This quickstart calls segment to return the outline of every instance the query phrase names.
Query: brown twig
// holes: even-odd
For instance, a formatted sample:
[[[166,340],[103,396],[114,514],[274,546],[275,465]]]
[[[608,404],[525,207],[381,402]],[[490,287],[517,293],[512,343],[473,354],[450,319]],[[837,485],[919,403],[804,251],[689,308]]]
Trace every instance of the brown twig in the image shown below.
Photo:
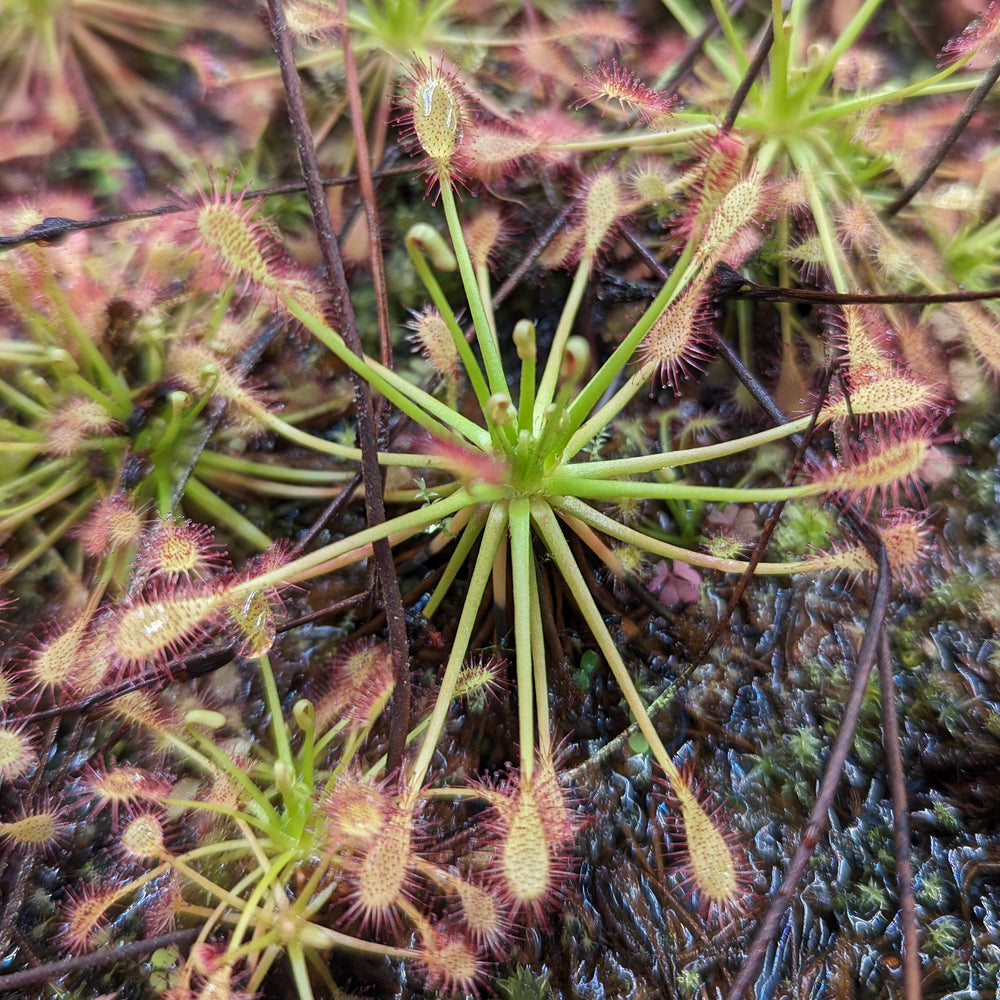
[[[29,969],[0,976],[0,993],[18,990],[35,983],[57,980],[63,976],[88,969],[103,967],[148,954],[162,948],[186,944],[197,939],[199,928],[190,928],[93,952],[88,954],[48,963]]]
[[[560,211],[543,233],[538,236],[525,256],[520,258],[515,268],[509,274],[493,297],[492,304],[495,309],[510,295],[537,260],[541,253],[565,224],[577,206],[571,200]],[[686,51],[673,66],[671,74],[661,91],[665,97],[676,94],[682,82],[692,69],[706,42],[721,29],[718,20],[713,16],[699,35],[692,39]],[[740,11],[746,0],[735,0],[728,12],[731,17]],[[609,164],[620,158],[621,152],[617,151],[609,160]]]
[[[968,124],[971,119],[1000,77],[1000,55],[998,55],[986,72],[978,85],[969,95],[963,108],[919,173],[906,187],[902,192],[885,210],[886,217],[891,217],[897,213],[911,201],[933,175]]]
[[[772,399],[767,391],[746,366],[728,343],[713,328],[712,333],[713,345],[754,399],[776,423],[787,423],[787,417]],[[670,271],[652,254],[633,227],[627,224],[621,226],[622,235],[644,263],[664,282],[669,277]],[[716,295],[720,298],[732,296],[732,286],[736,286],[736,279],[740,279],[742,284],[750,283],[736,272],[729,268],[721,273],[724,279],[729,279],[729,273],[733,276],[726,288],[724,295]]]
[[[281,0],[267,0],[267,19],[281,73],[293,133],[313,216],[331,298],[331,313],[348,347],[362,357],[363,351],[339,247],[320,180],[320,172]],[[358,431],[361,448],[367,522],[371,527],[385,522],[383,480],[377,457],[378,444],[372,397],[365,381],[355,375],[354,381]],[[388,540],[373,542],[373,555],[388,621],[388,634],[394,666],[405,665],[404,673],[408,670],[408,654],[405,641],[405,622],[399,586]],[[388,771],[400,768],[408,721],[397,716],[392,727],[388,758]]]
[[[221,395],[211,400],[206,410],[205,419],[197,439],[186,456],[184,465],[179,471],[171,493],[171,509],[178,509],[188,483],[198,462],[221,423],[228,406],[228,400]],[[244,378],[254,369],[264,351],[285,325],[284,318],[272,317],[261,327],[260,331],[238,358],[235,371]]]
[[[900,730],[896,707],[896,688],[888,633],[883,628],[878,651],[878,658],[884,747],[893,809],[897,882],[903,934],[903,971],[905,1000],[921,1000],[921,971],[910,843],[909,811],[900,742]]]
[[[139,679],[130,679],[86,697],[72,702],[63,701],[47,709],[35,711],[18,716],[19,722],[40,722],[48,719],[61,718],[71,713],[79,713],[106,703],[132,692],[149,688],[164,688],[173,681],[191,679],[201,677],[230,663],[239,656],[239,649],[231,644],[220,648],[197,652],[172,661]],[[368,593],[359,593],[343,599],[333,604],[278,624],[275,632],[281,634],[315,621],[349,614],[368,599]]]
[[[768,949],[780,930],[781,922],[793,895],[796,891],[824,827],[854,735],[867,682],[879,649],[887,613],[891,576],[883,544],[871,525],[851,505],[841,504],[841,516],[876,562],[878,571],[875,594],[870,607],[867,631],[859,655],[851,691],[844,714],[804,835],[778,892],[772,899],[729,994],[729,1000],[742,1000],[760,972]],[[725,340],[713,329],[714,346],[761,407],[778,423],[788,422],[786,416]],[[625,236],[647,264],[663,279],[667,273],[666,268],[649,252],[635,232],[625,229]],[[791,439],[808,455],[809,450],[801,435]],[[903,810],[903,824],[908,827],[905,815],[905,802],[898,806],[894,801],[894,808]]]
[[[762,559],[777,526],[787,501],[781,500],[774,504],[767,516],[753,549],[748,558],[746,567],[733,590],[725,610],[716,623],[711,633],[692,659],[691,669],[710,651],[731,619],[754,575],[757,566]],[[818,393],[809,424],[798,442],[796,453],[784,477],[786,484],[792,486],[810,449],[811,439],[827,395],[831,371],[828,375],[822,392]]]
[[[75,232],[188,211],[192,205],[181,203],[170,203],[133,212],[101,216],[85,220],[77,220],[61,217],[50,217],[20,233],[8,236],[0,236],[0,252],[31,243],[52,243],[61,240]],[[306,187],[302,181],[266,187],[242,192],[243,199],[260,199],[283,194],[301,192]],[[325,187],[342,186],[358,182],[359,176],[353,173],[330,178],[320,178],[320,184]],[[413,165],[401,165],[373,172],[372,177],[382,177],[415,172],[418,168]]]
[[[739,274],[724,264],[717,268],[717,275],[725,285],[723,297],[770,302],[792,302],[841,305],[854,304],[869,304],[928,305],[979,301],[1000,298],[1000,288],[920,294],[894,293],[871,293],[861,292],[841,293],[825,290],[761,285]]]
[[[306,550],[332,518],[338,515],[343,507],[350,501],[362,480],[361,473],[356,473],[344,486],[320,514],[304,535],[298,539],[290,554],[294,558]]]
[[[364,117],[356,62],[347,27],[341,27],[340,32],[344,64],[345,83],[357,163],[357,176],[368,233],[369,253],[379,332],[382,364],[389,366],[392,362],[392,351],[388,296],[386,284],[379,212],[376,200],[368,142],[364,126]],[[348,24],[347,0],[340,0],[340,14],[344,25]]]
[[[774,31],[773,20],[769,20],[756,52],[732,98],[721,124],[722,131],[729,131],[733,126],[740,109],[745,101],[752,86],[764,65],[774,41]]]
[[[664,80],[664,85],[661,92],[666,96],[675,95],[686,78],[692,71],[707,41],[719,32],[721,26],[718,19],[713,13],[700,33],[692,38],[685,51],[677,60],[672,63],[669,76]],[[727,13],[730,18],[734,17],[744,5],[745,0],[736,0],[730,6]]]
[[[866,633],[860,650],[850,691],[839,730],[830,754],[804,834],[777,893],[773,895],[767,910],[758,927],[745,959],[728,994],[728,1000],[740,1000],[749,995],[752,986],[763,965],[769,947],[779,932],[786,911],[799,887],[810,859],[827,824],[829,814],[854,737],[868,680],[878,654],[888,609],[891,575],[884,547],[879,545],[877,562],[878,568],[875,595],[872,601]]]
[[[376,306],[382,364],[392,366],[392,347],[388,296],[381,239],[381,224],[376,200],[356,62],[346,26],[348,19],[346,0],[341,0],[340,9],[344,26],[340,30],[341,44],[344,60],[345,82],[356,154],[359,185],[368,231],[369,253]],[[388,553],[395,593],[388,595],[384,573],[388,571],[383,556],[379,557],[378,568],[385,606],[390,650],[392,658],[395,684],[390,711],[390,732],[387,755],[389,772],[396,770],[401,764],[409,722],[411,699],[408,646],[402,600],[388,542],[383,546]],[[383,429],[377,436],[381,439],[388,429],[380,418],[377,426]]]
[[[569,202],[561,209],[559,213],[542,233],[538,235],[527,253],[518,262],[516,266],[508,275],[492,298],[492,304],[494,308],[498,307],[515,289],[538,259],[544,249],[566,223],[576,206],[573,202]]]

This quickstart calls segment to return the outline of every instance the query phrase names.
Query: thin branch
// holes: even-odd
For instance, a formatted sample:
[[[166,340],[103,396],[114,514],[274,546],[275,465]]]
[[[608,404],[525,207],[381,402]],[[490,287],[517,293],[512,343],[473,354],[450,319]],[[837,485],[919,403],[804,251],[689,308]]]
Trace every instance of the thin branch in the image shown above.
[[[195,940],[200,932],[199,928],[190,928],[93,952],[88,954],[44,964],[33,968],[0,976],[0,993],[22,989],[31,984],[48,981],[52,982],[68,974],[114,964],[151,953],[157,949],[186,944]]]
[[[892,304],[921,306],[925,305],[980,301],[1000,298],[1000,288],[982,290],[919,294],[895,293],[870,293],[862,292],[840,293],[826,290],[762,285],[742,275],[724,263],[717,266],[715,275],[718,285],[716,296],[721,299],[740,299],[773,302],[798,302],[816,304]]]
[[[1000,77],[1000,55],[999,54],[986,72],[977,87],[970,93],[962,110],[950,127],[934,152],[924,165],[920,172],[903,191],[885,210],[886,217],[893,216],[909,203],[933,175],[968,124],[971,119]]]
[[[316,538],[331,520],[340,513],[341,509],[348,503],[361,483],[362,478],[360,473],[355,473],[351,480],[344,484],[343,488],[331,501],[305,533],[296,543],[289,553],[290,558],[296,558],[312,545]]]
[[[71,713],[79,713],[107,703],[132,692],[154,687],[164,689],[172,682],[190,680],[204,676],[237,659],[239,654],[237,646],[231,645],[195,653],[168,663],[163,667],[138,679],[130,679],[72,702],[62,702],[49,708],[17,716],[19,722],[39,722],[54,718],[61,718]],[[367,593],[359,593],[307,614],[276,624],[276,634],[283,634],[306,624],[350,613],[369,598]]]
[[[355,143],[359,184],[368,232],[369,250],[379,332],[382,364],[392,366],[392,348],[388,296],[380,231],[380,220],[376,200],[356,63],[346,25],[348,21],[346,0],[341,0],[340,9],[344,26],[340,32],[352,132]],[[390,773],[401,766],[409,724],[411,700],[408,645],[402,600],[389,545],[385,541],[380,547],[385,550],[376,556],[387,620],[387,628],[395,682],[390,711],[390,725],[387,752],[387,768]],[[386,578],[390,573],[393,583],[391,591]]]
[[[532,266],[536,263],[541,254],[551,241],[565,225],[578,206],[575,200],[570,200],[562,208],[545,230],[536,237],[528,251],[509,274],[492,298],[492,305],[495,310],[516,288]],[[615,150],[606,160],[606,166],[610,167],[619,161],[623,154],[624,150]]]
[[[191,209],[191,204],[170,203],[151,208],[127,213],[102,216],[84,220],[77,220],[61,217],[49,217],[19,234],[8,236],[0,236],[0,252],[31,243],[55,243],[78,231],[100,228],[120,223],[134,221],[187,211]],[[304,182],[291,182],[285,184],[248,190],[242,194],[245,199],[265,198],[282,194],[295,193],[305,190]],[[320,184],[324,187],[342,186],[358,182],[359,176],[353,173],[330,178],[320,178]],[[383,177],[414,172],[419,168],[409,165],[402,165],[373,172],[372,177]]]
[[[369,253],[378,322],[382,364],[392,366],[392,351],[388,295],[386,285],[380,220],[376,198],[368,142],[364,126],[364,118],[357,67],[347,30],[344,26],[340,31],[344,65],[345,80],[357,165],[358,182],[368,231]],[[345,26],[348,19],[347,0],[341,0],[340,13]]]
[[[889,599],[891,575],[884,547],[880,547],[877,561],[878,571],[875,595],[872,602],[865,636],[859,653],[851,688],[840,727],[822,778],[819,791],[802,838],[779,889],[771,900],[728,996],[728,1000],[741,1000],[748,996],[765,960],[768,948],[779,932],[787,908],[798,891],[808,863],[826,826],[858,722],[866,688],[882,639]]]
[[[565,224],[577,206],[571,201],[566,204],[543,232],[537,236],[526,254],[521,258],[493,296],[492,304],[495,309],[513,292],[530,269],[538,259],[542,252]]]
[[[746,568],[734,587],[725,610],[716,623],[710,635],[702,644],[685,673],[692,672],[695,664],[702,662],[705,656],[717,642],[723,630],[727,626],[753,577],[757,566],[763,557],[778,524],[787,501],[781,499],[773,507],[766,518],[759,536],[749,557]],[[817,396],[809,424],[799,439],[795,456],[784,477],[785,484],[791,486],[797,478],[810,447],[813,434],[828,393],[832,371],[828,374],[821,392]]]
[[[690,74],[702,52],[704,46],[720,29],[720,22],[713,12],[711,16],[700,33],[692,39],[684,53],[672,65],[669,75],[664,82],[664,86],[661,91],[665,96],[676,94],[686,78]],[[728,9],[729,18],[733,18],[744,5],[745,0],[736,0]]]
[[[176,510],[179,506],[196,465],[219,427],[227,409],[228,401],[224,396],[218,396],[212,400],[206,410],[205,419],[199,435],[186,456],[184,465],[179,471],[171,495],[171,509]],[[236,365],[236,371],[240,377],[248,376],[256,366],[265,350],[286,324],[284,318],[276,316],[264,323],[257,335],[239,356]]]
[[[757,77],[765,64],[774,41],[774,29],[773,20],[769,20],[763,36],[753,58],[733,96],[721,125],[723,131],[729,131],[733,126],[737,116]]]
[[[722,264],[715,269],[725,291],[719,297],[776,302],[801,302],[823,304],[880,304],[925,305],[1000,299],[1000,288],[928,294],[882,293],[838,293],[824,290],[761,285]],[[49,217],[19,234],[0,237],[0,252],[31,243],[49,244],[58,242],[75,232],[191,210],[191,205],[171,203],[136,212],[77,220],[60,217]],[[569,202],[533,244],[527,255],[521,259],[494,296],[494,306],[498,305],[509,296],[557,232],[561,229],[576,206]],[[245,200],[299,192],[305,189],[305,183],[296,182],[264,188],[248,190],[241,195]],[[371,178],[378,179],[394,175],[414,173],[418,168],[414,166],[400,166],[371,171]],[[338,186],[359,182],[359,174],[353,173],[318,180],[323,187]]]
[[[921,971],[911,855],[909,811],[901,750],[899,721],[897,715],[895,682],[888,632],[883,630],[878,652],[879,675],[882,707],[883,740],[893,807],[897,883],[903,933],[903,971],[905,1000],[921,1000]]]
[[[744,363],[733,348],[713,326],[710,331],[713,346],[753,398],[776,424],[788,423],[788,418],[763,385]],[[882,543],[876,531],[854,506],[842,499],[831,501],[837,506],[839,513],[872,557],[876,559]],[[622,226],[623,236],[647,266],[664,281],[670,273],[658,259],[650,252],[634,229],[628,226]],[[723,265],[716,269],[715,276],[717,286],[713,296],[717,301],[731,296],[731,288],[725,285],[731,278],[746,281],[730,267]],[[791,440],[798,448],[801,440],[801,435],[792,435]],[[815,453],[809,448],[805,456],[815,459]],[[720,277],[723,286],[721,291],[718,286]]]
[[[841,516],[874,560],[878,568],[875,595],[870,606],[867,631],[859,655],[851,690],[841,724],[805,832],[781,886],[763,918],[729,995],[729,1000],[743,1000],[760,971],[769,948],[779,933],[783,917],[797,889],[825,825],[853,739],[866,687],[876,656],[887,613],[891,578],[884,546],[876,531],[854,507],[843,502],[838,504]],[[785,423],[788,419],[766,390],[717,331],[713,330],[713,340],[716,348],[754,398],[776,423]],[[651,254],[634,231],[626,227],[624,231],[627,240],[651,269],[664,280],[667,274],[666,268]],[[731,292],[725,285],[727,276],[723,271],[721,299]],[[799,435],[792,438],[801,448]],[[733,282],[739,275],[732,271]],[[812,452],[806,447],[805,455]]]
[[[131,692],[154,687],[163,688],[172,681],[200,677],[224,666],[236,658],[237,652],[233,645],[205,652],[199,652],[188,657],[168,663],[161,669],[137,679],[130,679],[72,702],[63,701],[49,708],[19,715],[19,721],[38,722],[54,718],[61,718],[71,713],[78,713],[102,705]]]
[[[788,423],[788,419],[766,390],[726,341],[712,328],[713,344],[747,390],[771,418],[778,424]],[[668,279],[670,272],[650,251],[634,228],[626,224],[621,227],[622,235],[644,263],[664,282]],[[715,291],[715,297],[721,299],[731,297],[737,287],[737,278],[743,285],[751,283],[729,267],[718,267],[716,271],[716,282],[722,277],[723,289]]]
[[[363,350],[344,269],[321,181],[318,162],[281,0],[267,0],[267,19],[281,73],[287,106],[327,278],[333,317],[347,345],[360,357]],[[367,521],[371,527],[385,522],[383,481],[377,458],[378,445],[372,398],[367,382],[355,375],[354,382],[358,432],[362,453],[362,465]],[[405,618],[390,545],[387,540],[373,542],[373,557],[389,624],[388,633],[393,663],[408,662],[408,652],[405,648]],[[388,771],[398,770],[402,761],[403,742],[408,725],[393,726],[393,741],[388,760]],[[395,643],[402,633],[404,648],[396,648]]]

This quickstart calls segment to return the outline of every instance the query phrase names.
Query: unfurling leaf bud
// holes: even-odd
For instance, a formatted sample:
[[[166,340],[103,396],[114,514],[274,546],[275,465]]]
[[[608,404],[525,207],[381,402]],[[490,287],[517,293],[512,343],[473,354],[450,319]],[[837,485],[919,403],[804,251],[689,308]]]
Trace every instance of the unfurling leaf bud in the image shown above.
[[[407,248],[412,253],[417,252],[426,256],[437,270],[447,272],[454,271],[458,265],[453,253],[439,232],[432,226],[426,223],[417,223],[411,227],[407,234],[406,239]]]
[[[485,415],[490,425],[497,427],[508,426],[516,421],[517,411],[508,395],[504,393],[494,393],[487,401],[485,409]]]
[[[527,360],[535,361],[537,357],[535,325],[529,320],[521,319],[515,325],[512,336],[519,359],[523,362]]]
[[[315,728],[315,707],[313,703],[307,699],[299,699],[293,707],[292,713],[296,723],[303,732],[312,732]]]
[[[576,386],[587,371],[590,363],[591,352],[589,344],[582,336],[573,336],[567,339],[560,370],[560,378],[569,390]]]

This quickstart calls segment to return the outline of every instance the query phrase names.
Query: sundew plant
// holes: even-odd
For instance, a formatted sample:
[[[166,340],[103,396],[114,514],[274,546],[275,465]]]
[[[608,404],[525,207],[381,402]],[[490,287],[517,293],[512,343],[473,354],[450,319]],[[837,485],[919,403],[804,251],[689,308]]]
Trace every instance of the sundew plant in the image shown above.
[[[634,25],[611,4],[579,13],[560,35],[560,11],[519,6],[464,37],[450,3],[268,3],[263,19],[273,38],[322,263],[270,219],[275,192],[243,189],[219,162],[205,188],[156,208],[76,221],[22,200],[0,217],[0,375],[4,583],[21,586],[0,677],[0,841],[16,875],[2,915],[16,948],[0,986],[20,989],[71,973],[74,990],[119,947],[158,949],[146,992],[164,997],[340,996],[386,970],[408,990],[492,995],[531,931],[552,942],[575,885],[575,843],[595,821],[591,776],[627,753],[647,757],[657,769],[653,833],[682,925],[743,949],[724,976],[734,998],[780,975],[779,928],[829,814],[877,657],[888,665],[882,707],[890,774],[900,753],[886,627],[889,579],[918,587],[931,546],[925,493],[951,473],[952,407],[989,396],[1000,360],[989,140],[967,139],[960,166],[947,156],[961,135],[931,113],[944,106],[964,128],[978,114],[1000,69],[973,70],[995,47],[997,4],[930,58],[914,43],[912,77],[882,58],[874,44],[896,14],[869,0],[834,24],[804,2],[744,14],[664,0],[660,26]],[[870,617],[855,650],[852,685],[806,832],[768,902],[739,821],[682,757],[666,711],[701,660],[723,655],[708,642],[670,682],[648,673],[622,627],[630,599],[665,621],[709,579],[739,581],[729,615],[750,578],[824,575],[870,588]],[[321,177],[325,160],[359,170],[337,185],[358,183],[370,259],[346,276]],[[599,745],[576,740],[559,699],[570,685],[602,684],[620,731]],[[920,996],[920,953],[907,847],[897,831],[896,866],[906,1000]],[[334,65],[354,152],[328,152],[311,135],[331,81],[303,94],[301,78]],[[314,524],[278,541],[253,520],[266,497],[331,502]],[[390,116],[385,141],[412,179],[373,169],[367,135],[373,106]],[[17,615],[40,604],[33,567],[44,562],[61,610],[39,629]],[[281,391],[254,384],[255,365],[287,346],[301,372],[268,362]],[[325,609],[306,608],[310,587],[362,589],[365,566],[370,587]],[[819,528],[771,545],[786,505]],[[583,656],[571,666],[552,611],[557,602]],[[309,623],[322,614],[339,624],[316,650]],[[708,390],[724,400],[716,413],[693,411]],[[378,51],[377,72],[355,63],[364,45]],[[420,34],[419,52],[399,51],[410,27]],[[46,896],[40,865],[60,874]],[[528,274],[545,290],[529,303]],[[70,873],[81,850],[97,859]],[[655,29],[663,46],[636,44]]]

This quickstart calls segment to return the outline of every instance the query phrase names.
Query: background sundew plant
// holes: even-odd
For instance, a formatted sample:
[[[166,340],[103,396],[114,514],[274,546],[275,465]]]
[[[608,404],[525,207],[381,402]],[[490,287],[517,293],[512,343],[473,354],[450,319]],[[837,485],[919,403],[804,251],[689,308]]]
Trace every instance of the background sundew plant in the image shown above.
[[[993,997],[1000,972],[1000,797],[996,372],[1000,365],[997,263],[999,3],[976,13],[957,3],[516,3],[269,0],[254,13],[209,0],[164,6],[64,1],[13,4],[0,35],[0,598],[0,995],[165,998],[404,996],[929,997]]]

